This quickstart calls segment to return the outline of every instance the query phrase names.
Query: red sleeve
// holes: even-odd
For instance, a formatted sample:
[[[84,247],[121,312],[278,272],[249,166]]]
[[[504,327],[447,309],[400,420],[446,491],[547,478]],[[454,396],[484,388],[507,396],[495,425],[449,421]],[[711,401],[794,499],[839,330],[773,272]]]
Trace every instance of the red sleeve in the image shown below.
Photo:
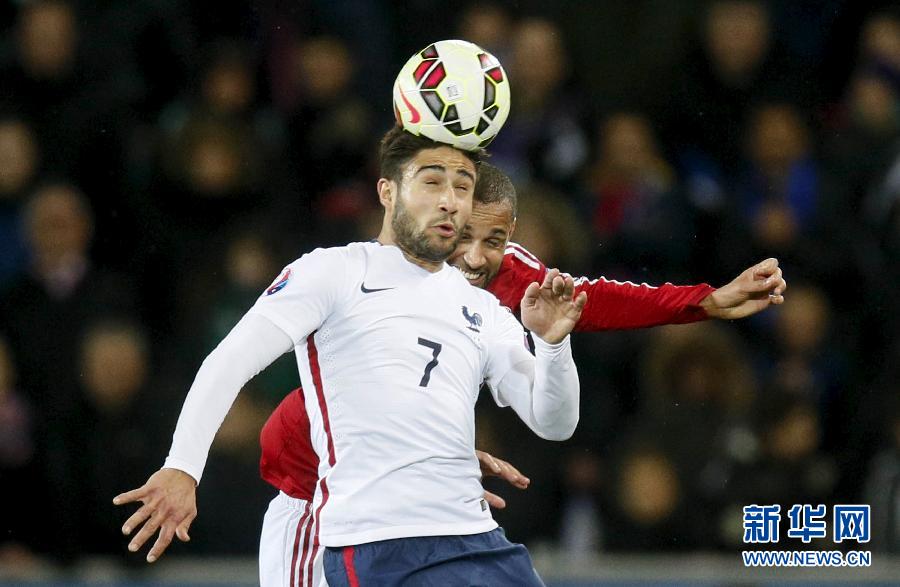
[[[679,286],[669,283],[656,287],[645,284],[637,285],[630,282],[611,281],[602,277],[595,280],[576,278],[576,292],[587,292],[588,300],[575,331],[595,331],[642,328],[666,324],[682,324],[708,319],[705,310],[698,304],[716,289],[706,284]]]
[[[581,318],[576,326],[576,331],[594,331],[632,329],[668,324],[679,324],[700,321],[708,318],[707,313],[698,304],[715,289],[707,284],[677,286],[669,283],[656,287],[645,284],[637,285],[630,282],[618,282],[601,277],[593,280],[582,277],[576,279],[576,291],[588,293],[588,301]],[[542,280],[547,269],[544,264],[521,246],[509,243],[499,272],[487,289],[499,299],[501,304],[511,308],[516,315],[520,315],[520,303],[526,289],[531,282]]]
[[[542,282],[547,268],[535,257],[525,249],[511,242],[507,247],[499,272],[489,284],[487,290],[499,299],[501,305],[510,308],[516,316],[520,316],[521,300],[529,284],[536,281]]]

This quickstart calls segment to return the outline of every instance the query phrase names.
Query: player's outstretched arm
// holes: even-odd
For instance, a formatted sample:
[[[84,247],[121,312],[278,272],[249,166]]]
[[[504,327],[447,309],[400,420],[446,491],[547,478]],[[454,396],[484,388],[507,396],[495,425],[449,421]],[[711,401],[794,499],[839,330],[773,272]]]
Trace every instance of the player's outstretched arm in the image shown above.
[[[772,305],[784,303],[784,295],[787,285],[777,259],[769,258],[745,270],[728,284],[709,294],[700,304],[710,317],[729,320],[743,318],[760,312]]]
[[[505,461],[480,450],[476,450],[476,455],[479,461],[480,468],[483,477],[495,476],[505,480],[510,484],[519,489],[526,489],[530,483],[530,479],[523,475],[516,467]],[[484,497],[491,507],[497,509],[502,509],[506,507],[506,503],[504,499],[497,495],[489,491],[485,490]]]
[[[186,397],[173,438],[173,443],[163,469],[154,473],[142,487],[117,496],[113,503],[120,505],[141,501],[142,505],[121,529],[127,535],[141,525],[140,530],[129,544],[129,550],[136,551],[159,530],[159,536],[146,559],[152,563],[162,555],[177,530],[180,539],[186,540],[188,527],[196,514],[195,488],[201,477],[214,436],[242,387],[256,374],[293,347],[293,342],[280,328],[264,317],[252,313],[245,316],[203,362]]]
[[[196,480],[185,472],[175,469],[164,468],[153,474],[142,487],[117,495],[112,502],[117,506],[140,501],[143,505],[123,524],[122,533],[129,536],[135,529],[140,528],[128,545],[130,552],[137,552],[158,530],[159,536],[147,556],[147,561],[152,563],[160,557],[176,535],[183,543],[190,540],[188,532],[191,524],[197,514],[196,501]]]
[[[584,291],[574,296],[575,289],[573,277],[567,275],[563,276],[557,269],[550,269],[545,275],[542,283],[534,282],[528,286],[522,299],[521,308],[522,323],[529,330],[548,344],[558,344],[571,332],[580,318],[587,300],[587,295]]]

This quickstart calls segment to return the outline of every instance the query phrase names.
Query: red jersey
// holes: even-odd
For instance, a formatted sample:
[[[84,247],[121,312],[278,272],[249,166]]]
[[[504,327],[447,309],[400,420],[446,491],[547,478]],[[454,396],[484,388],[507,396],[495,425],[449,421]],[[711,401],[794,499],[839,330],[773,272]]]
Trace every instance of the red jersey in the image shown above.
[[[588,299],[575,331],[596,331],[643,328],[657,325],[689,323],[706,319],[707,315],[699,304],[715,289],[708,285],[677,286],[670,283],[659,286],[609,280],[604,277],[593,279],[575,278],[576,294],[587,291]],[[318,480],[317,459],[311,445],[309,420],[306,413],[302,389],[296,389],[289,394],[269,417],[260,434],[261,450],[260,471],[263,479],[290,496],[298,499],[311,500]],[[486,288],[518,316],[522,297],[530,283],[543,280],[548,267],[522,247],[511,242],[506,248],[500,271]]]

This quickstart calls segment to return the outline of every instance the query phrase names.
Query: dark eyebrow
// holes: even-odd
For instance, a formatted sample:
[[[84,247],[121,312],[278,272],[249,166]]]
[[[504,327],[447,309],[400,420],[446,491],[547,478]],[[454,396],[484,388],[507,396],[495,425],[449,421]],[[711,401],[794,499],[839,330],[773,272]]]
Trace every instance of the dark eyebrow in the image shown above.
[[[422,172],[426,170],[430,170],[437,171],[442,173],[446,173],[446,169],[443,165],[433,164],[431,165],[425,165],[421,167],[416,171],[415,176]],[[475,177],[471,173],[464,169],[458,169],[456,172],[468,178],[473,182],[475,182]]]
[[[474,183],[475,182],[475,178],[471,173],[464,169],[458,169],[457,172],[458,173],[467,177]]]
[[[416,171],[415,176],[422,172],[426,170],[432,170],[441,172],[446,174],[446,167],[436,164],[426,165],[421,167]]]

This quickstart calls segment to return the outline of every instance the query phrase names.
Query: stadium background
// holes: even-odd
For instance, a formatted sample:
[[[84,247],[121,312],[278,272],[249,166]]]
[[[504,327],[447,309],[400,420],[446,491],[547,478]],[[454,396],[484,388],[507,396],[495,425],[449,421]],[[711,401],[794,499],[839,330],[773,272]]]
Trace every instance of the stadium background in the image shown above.
[[[582,378],[582,421],[575,438],[561,445],[539,441],[511,416],[486,404],[479,406],[479,446],[512,462],[533,479],[526,493],[489,483],[510,505],[496,515],[512,539],[530,545],[550,585],[648,581],[721,583],[784,580],[897,580],[900,545],[900,358],[897,286],[900,282],[900,14],[897,5],[846,0],[558,2],[271,1],[82,0],[0,2],[0,583],[83,581],[252,584],[261,517],[273,491],[257,477],[258,429],[279,398],[297,383],[292,359],[285,359],[248,385],[217,438],[199,493],[199,512],[189,545],[176,544],[150,571],[117,532],[126,513],[111,506],[112,495],[139,485],[164,459],[180,402],[200,361],[289,260],[314,247],[371,238],[377,231],[375,143],[392,122],[390,90],[394,74],[409,54],[436,39],[460,37],[482,44],[505,63],[515,96],[511,116],[490,151],[519,187],[521,211],[515,239],[552,266],[577,274],[637,281],[724,284],[752,262],[776,255],[790,284],[785,305],[744,321],[578,336],[574,346]],[[751,573],[740,568],[741,506],[752,503],[870,503],[873,511],[872,570]],[[779,548],[836,548],[827,539],[806,547],[783,539]]]

